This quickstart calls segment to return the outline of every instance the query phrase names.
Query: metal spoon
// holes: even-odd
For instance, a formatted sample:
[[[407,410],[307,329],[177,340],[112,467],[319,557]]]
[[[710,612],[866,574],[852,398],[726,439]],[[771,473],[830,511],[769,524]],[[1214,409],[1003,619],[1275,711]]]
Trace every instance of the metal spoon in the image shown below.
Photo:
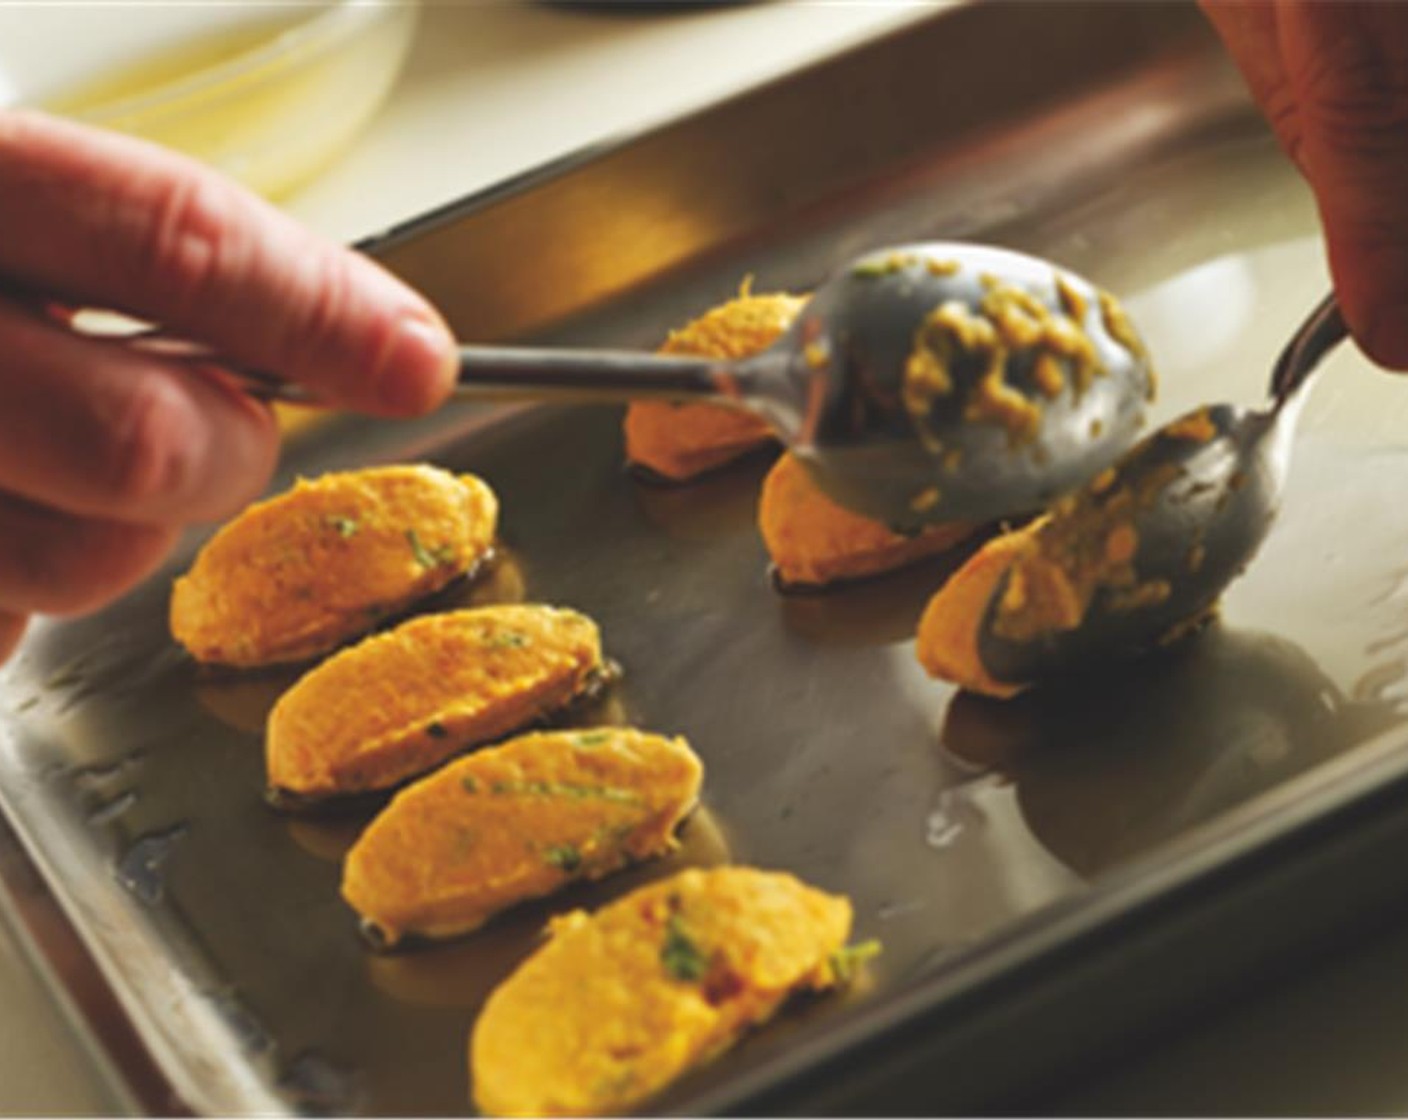
[[[984,521],[1038,509],[1111,463],[1133,438],[1154,385],[1144,348],[1113,298],[1065,270],[1021,253],[961,243],[919,243],[869,253],[843,269],[818,290],[790,329],[775,345],[755,357],[732,361],[624,352],[465,346],[461,351],[457,396],[659,397],[720,402],[762,416],[811,469],[822,488],[845,505],[906,532],[949,519]],[[241,373],[246,389],[267,399],[309,400],[300,387],[248,371]]]
[[[1103,661],[1135,655],[1172,640],[1205,619],[1228,584],[1243,571],[1265,539],[1278,511],[1289,466],[1291,440],[1307,393],[1304,387],[1325,354],[1346,337],[1347,328],[1332,294],[1317,306],[1280,354],[1271,377],[1269,406],[1262,412],[1214,404],[1187,414],[1141,440],[1115,466],[1056,504],[1049,518],[1034,528],[1033,544],[998,583],[979,632],[978,655],[989,673],[1001,681],[1028,682],[1077,671]]]

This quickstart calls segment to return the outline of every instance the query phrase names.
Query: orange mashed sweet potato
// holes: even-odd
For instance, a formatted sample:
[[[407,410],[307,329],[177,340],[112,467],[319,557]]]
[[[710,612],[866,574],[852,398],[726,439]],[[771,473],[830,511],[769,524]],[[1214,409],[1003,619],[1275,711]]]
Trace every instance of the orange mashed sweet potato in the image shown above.
[[[764,481],[759,508],[759,527],[780,581],[785,585],[816,586],[865,577],[896,569],[948,550],[973,533],[973,525],[957,522],[936,525],[915,536],[898,535],[880,522],[860,516],[832,501],[812,480],[802,463],[792,453],[782,455]]]
[[[442,938],[474,930],[499,911],[527,899],[546,895],[576,880],[600,878],[630,863],[662,854],[674,846],[674,831],[696,802],[703,768],[683,738],[669,738],[623,727],[595,727],[527,734],[456,761],[401,791],[365,830],[345,859],[342,893],[382,944],[391,945],[408,933]]]
[[[784,873],[730,867],[687,871],[635,891],[591,915],[575,911],[552,923],[550,939],[489,997],[469,1041],[475,1103],[482,1111],[500,1115],[616,1115],[649,1099],[685,1071],[727,1049],[748,1027],[767,1021],[792,992],[829,988],[842,978],[838,959],[849,934],[852,916],[849,900],[817,890]]]
[[[725,464],[771,441],[772,435],[766,423],[751,414],[718,405],[633,402],[625,417],[626,457],[631,462],[671,481],[684,481]],[[785,332],[807,300],[787,293],[752,294],[745,285],[738,297],[712,309],[670,335],[660,353],[736,359],[750,356],[767,348]]]
[[[998,587],[1009,570],[1033,546],[1041,521],[991,539],[949,578],[929,602],[921,618],[917,632],[916,655],[930,676],[952,682],[971,691],[1002,698],[1017,694],[1025,687],[1021,683],[1000,681],[991,676],[980,658],[979,635]]]
[[[502,605],[419,617],[338,653],[305,675],[274,706],[267,725],[266,756],[268,783],[275,793],[307,799],[386,788],[433,768],[466,748],[497,740],[567,705],[601,677],[603,666],[598,627],[576,611],[539,605]]]
[[[169,609],[172,635],[199,661],[239,667],[306,661],[372,629],[380,620],[405,608],[479,565],[492,550],[498,511],[497,497],[482,480],[422,465],[398,465],[325,475],[314,481],[299,481],[292,490],[251,506],[219,531],[200,551],[190,571],[176,581]]]

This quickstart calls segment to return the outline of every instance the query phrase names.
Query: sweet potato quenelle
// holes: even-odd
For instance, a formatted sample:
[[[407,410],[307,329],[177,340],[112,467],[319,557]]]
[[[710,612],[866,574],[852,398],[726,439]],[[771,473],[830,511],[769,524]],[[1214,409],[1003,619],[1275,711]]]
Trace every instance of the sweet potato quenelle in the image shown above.
[[[993,677],[981,660],[978,637],[992,601],[1004,577],[1032,545],[1040,523],[1033,524],[992,538],[952,575],[928,603],[919,623],[916,639],[916,656],[930,676],[951,682],[967,690],[999,698],[1010,698],[1027,687],[1026,682],[1001,681]]]
[[[578,879],[597,879],[633,862],[665,853],[675,844],[674,831],[698,799],[702,765],[685,741],[620,726],[530,733],[458,760],[401,791],[367,828],[346,858],[342,891],[374,941],[389,946],[408,934],[440,938],[468,932],[511,905],[550,893]]]
[[[759,526],[781,586],[813,587],[880,574],[944,551],[971,534],[973,527],[965,524],[938,525],[912,538],[893,533],[888,527],[838,506],[817,487],[798,459],[785,453],[765,480],[759,510]],[[769,430],[757,417],[714,405],[676,405],[648,402],[631,405],[625,423],[627,460],[669,480],[682,483],[724,465],[771,441]],[[661,352],[725,358],[745,358],[765,349],[790,327],[807,299],[782,293],[754,295],[745,287],[737,298],[714,308],[671,334]]]
[[[772,441],[769,426],[756,416],[719,405],[636,402],[628,408],[624,425],[627,460],[668,481],[683,482],[726,464]],[[660,349],[661,353],[732,359],[747,357],[766,349],[786,331],[807,299],[785,293],[753,294],[745,284],[738,297],[716,307],[672,333]]]
[[[858,579],[889,571],[947,551],[971,535],[975,527],[967,523],[955,522],[935,525],[914,536],[898,535],[880,522],[860,516],[835,503],[816,486],[797,457],[787,453],[780,458],[764,481],[759,507],[759,527],[780,583],[785,587],[818,587],[841,581]]]
[[[385,619],[475,568],[491,552],[499,507],[493,491],[481,480],[422,465],[399,465],[329,474],[314,481],[301,481],[290,491],[253,505],[224,527],[202,548],[189,572],[175,582],[170,610],[171,633],[199,661],[240,668],[305,661],[369,631]]]
[[[845,949],[853,915],[849,900],[810,887],[787,874],[740,867],[693,869],[639,889],[590,915],[578,910],[552,922],[550,939],[489,997],[469,1041],[474,1100],[482,1111],[502,1115],[617,1115],[648,1100],[691,1067],[725,1051],[748,1027],[767,1021],[791,993],[829,988],[848,978],[859,953]]]
[[[558,711],[608,676],[595,623],[573,610],[540,605],[507,605],[463,610],[416,618],[334,655],[300,679],[275,705],[268,721],[266,752],[268,783],[276,798],[290,802],[389,788],[435,767],[469,747],[494,741]]]
[[[953,682],[968,690],[1002,698],[1012,696],[1039,681],[997,679],[982,660],[980,636],[985,630],[997,639],[1018,644],[1057,640],[1085,624],[1092,608],[1116,615],[1163,609],[1170,595],[1170,584],[1158,574],[1139,573],[1137,563],[1139,536],[1134,516],[1159,490],[1117,483],[1114,469],[1101,473],[1085,490],[1060,498],[1042,518],[990,540],[961,567],[929,602],[919,624],[916,647],[917,656],[930,675]],[[1172,644],[1201,629],[1218,611],[1215,601],[1170,622],[1165,620],[1144,647],[1126,646],[1122,655],[1129,656]],[[1183,561],[1194,569],[1204,561],[1197,540]],[[1183,438],[1211,438],[1195,426]]]

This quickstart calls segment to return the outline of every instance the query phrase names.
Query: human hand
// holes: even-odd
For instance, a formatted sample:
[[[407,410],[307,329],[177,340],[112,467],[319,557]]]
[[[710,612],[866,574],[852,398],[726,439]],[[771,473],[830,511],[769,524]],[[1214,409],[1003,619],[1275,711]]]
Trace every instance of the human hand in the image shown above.
[[[1338,300],[1357,343],[1378,363],[1408,370],[1408,4],[1353,0],[1199,0],[1202,7],[1224,41],[1285,150],[1306,177],[1316,196]]]
[[[332,404],[388,416],[428,411],[445,398],[454,375],[453,343],[443,322],[425,301],[364,257],[316,238],[270,206],[194,162],[157,147],[28,112],[0,112],[0,662],[15,649],[30,615],[81,613],[113,599],[153,571],[187,524],[223,518],[243,507],[266,486],[277,456],[278,432],[270,410],[233,389],[219,372],[79,335],[67,325],[74,309],[94,307],[120,311],[207,346],[231,360],[303,382]]]

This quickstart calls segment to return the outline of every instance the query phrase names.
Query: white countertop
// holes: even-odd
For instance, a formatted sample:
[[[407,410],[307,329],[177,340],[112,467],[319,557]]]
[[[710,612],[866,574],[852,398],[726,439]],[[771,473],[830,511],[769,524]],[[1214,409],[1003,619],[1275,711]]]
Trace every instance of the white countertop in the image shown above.
[[[925,15],[938,3],[824,0],[669,7],[587,9],[514,0],[428,4],[407,71],[390,102],[350,151],[285,206],[307,224],[344,241],[358,238],[560,155],[659,122],[792,67]],[[1395,997],[1408,968],[1408,933],[1397,927],[1352,958],[1325,963],[1265,995],[1236,1002],[1138,1060],[1126,1060],[1079,1094],[1052,1102],[1053,1110],[1079,1113],[1395,1113],[1408,1108],[1398,1055],[1408,1037],[1408,1002]],[[76,1044],[4,926],[0,924],[0,1114],[95,1114],[111,1108]]]
[[[804,0],[751,4],[628,5],[597,8],[507,0],[464,0],[427,4],[407,71],[390,101],[350,153],[284,205],[306,224],[348,242],[581,148],[650,127],[776,75],[933,12],[946,0]]]

